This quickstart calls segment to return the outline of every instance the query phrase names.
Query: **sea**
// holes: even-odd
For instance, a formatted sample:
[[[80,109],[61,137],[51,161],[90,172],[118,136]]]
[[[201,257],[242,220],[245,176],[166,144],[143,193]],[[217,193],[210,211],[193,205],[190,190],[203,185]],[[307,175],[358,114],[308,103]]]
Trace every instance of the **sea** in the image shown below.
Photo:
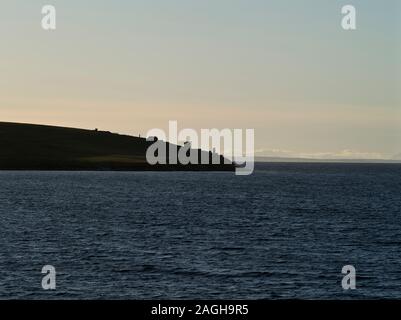
[[[259,163],[251,176],[238,176],[230,172],[86,172],[0,171],[0,299],[313,299],[368,299],[401,298],[401,164]],[[55,271],[56,290],[43,290],[42,281],[47,274],[42,272],[43,266],[52,266]],[[342,285],[345,275],[341,272],[344,266],[355,267],[355,289],[345,290]]]

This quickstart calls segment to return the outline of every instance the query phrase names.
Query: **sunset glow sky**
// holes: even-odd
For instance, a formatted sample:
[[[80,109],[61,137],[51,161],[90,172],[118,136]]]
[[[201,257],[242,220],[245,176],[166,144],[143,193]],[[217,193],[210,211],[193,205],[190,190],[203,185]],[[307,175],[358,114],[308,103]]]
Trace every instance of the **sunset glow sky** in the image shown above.
[[[96,0],[2,0],[0,4],[0,121],[39,123],[92,129],[96,128],[135,135],[142,134],[153,128],[167,129],[169,120],[177,120],[180,128],[255,128],[257,155],[333,158],[390,158],[401,152],[401,2],[396,0],[364,0],[357,1],[317,0],[156,0],[149,1]],[[41,29],[41,6],[50,3],[57,8],[57,30],[50,32]],[[341,27],[341,6],[352,3],[357,9],[357,31],[344,31]]]

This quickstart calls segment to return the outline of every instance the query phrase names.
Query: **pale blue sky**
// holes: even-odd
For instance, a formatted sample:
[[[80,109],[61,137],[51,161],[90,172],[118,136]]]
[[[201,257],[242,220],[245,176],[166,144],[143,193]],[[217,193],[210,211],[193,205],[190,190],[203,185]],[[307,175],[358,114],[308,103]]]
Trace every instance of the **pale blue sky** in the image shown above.
[[[400,0],[339,1],[335,0],[155,0],[151,1],[71,0],[2,0],[0,14],[0,120],[7,121],[42,123],[90,128],[97,127],[130,134],[146,133],[151,128],[167,128],[168,120],[178,120],[180,128],[254,128],[256,132],[256,145],[261,154],[270,155],[340,157],[388,157],[401,152],[400,68]],[[40,24],[43,4],[54,4],[57,10],[57,30],[53,32],[42,31]],[[341,29],[341,6],[352,3],[357,9],[357,30],[348,32]]]

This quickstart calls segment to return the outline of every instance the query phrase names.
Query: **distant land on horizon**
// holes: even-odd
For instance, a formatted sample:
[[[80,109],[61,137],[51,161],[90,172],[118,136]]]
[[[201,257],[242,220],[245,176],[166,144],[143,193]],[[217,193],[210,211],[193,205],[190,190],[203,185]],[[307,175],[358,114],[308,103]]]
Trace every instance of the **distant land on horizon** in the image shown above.
[[[164,164],[150,165],[146,160],[146,150],[153,143],[145,138],[117,134],[106,131],[81,129],[44,125],[6,122],[0,122],[0,170],[109,170],[132,171],[234,171],[236,167],[232,164],[223,164],[224,157],[220,156],[221,164],[192,164],[188,165],[174,164]],[[213,153],[197,149],[199,160],[202,153],[208,153],[210,160]],[[166,142],[167,158],[169,143]],[[177,146],[178,151],[182,146]]]
[[[269,162],[298,163],[362,163],[360,164],[367,163],[375,163],[379,164],[381,163],[386,164],[384,163],[393,164],[401,164],[401,160],[393,159],[385,160],[387,159],[320,159],[306,158],[278,157],[260,156],[255,157],[255,162]]]
[[[106,131],[83,129],[46,125],[6,122],[0,122],[0,170],[109,170],[132,171],[234,171],[236,167],[232,164],[206,165],[151,165],[146,162],[146,150],[151,143],[145,138],[119,134]],[[401,163],[401,160],[380,160],[374,159],[370,160],[358,159],[319,159],[259,156],[255,158],[255,162],[317,163]],[[212,153],[197,149],[199,158],[202,153],[209,153],[210,160]],[[222,164],[224,158],[220,156]],[[182,146],[177,146],[178,150]],[[169,143],[167,142],[167,151]]]

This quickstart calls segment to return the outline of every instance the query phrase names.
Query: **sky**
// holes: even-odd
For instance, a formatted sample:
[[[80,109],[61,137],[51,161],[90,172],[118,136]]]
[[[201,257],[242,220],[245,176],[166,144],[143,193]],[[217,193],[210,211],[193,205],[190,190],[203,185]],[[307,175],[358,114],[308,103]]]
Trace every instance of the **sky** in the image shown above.
[[[36,123],[105,130],[134,135],[145,135],[148,130],[155,128],[168,129],[168,120],[176,120],[180,129],[187,128],[238,128],[255,130],[256,155],[287,157],[389,159],[398,154],[401,160],[401,2],[397,0],[297,0],[155,0],[149,1],[125,0],[2,0],[0,4],[0,121]],[[41,27],[41,7],[47,4],[55,5],[57,12],[57,30],[45,32]],[[357,30],[347,32],[341,28],[341,7],[347,4],[355,5],[357,14]]]

